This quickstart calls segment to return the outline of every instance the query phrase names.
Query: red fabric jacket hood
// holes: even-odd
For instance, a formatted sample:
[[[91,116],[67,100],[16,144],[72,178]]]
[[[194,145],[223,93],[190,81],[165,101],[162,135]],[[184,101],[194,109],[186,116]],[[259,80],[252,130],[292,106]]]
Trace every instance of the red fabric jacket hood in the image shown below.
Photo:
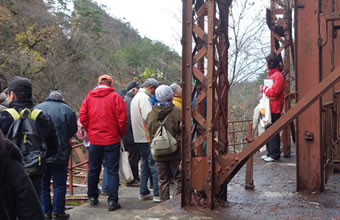
[[[127,117],[126,106],[122,98],[115,92],[113,88],[105,85],[106,86],[99,86],[93,90],[91,90],[85,98],[81,106],[79,113],[79,118],[81,123],[87,132],[90,140],[90,143],[96,145],[109,145],[120,142],[121,137],[123,137],[126,131],[127,125]]]
[[[265,93],[268,98],[270,98],[270,103],[271,113],[281,113],[283,108],[284,102],[284,97],[285,81],[279,69],[275,68],[268,72],[268,79],[273,79],[273,84],[271,88],[267,89]]]

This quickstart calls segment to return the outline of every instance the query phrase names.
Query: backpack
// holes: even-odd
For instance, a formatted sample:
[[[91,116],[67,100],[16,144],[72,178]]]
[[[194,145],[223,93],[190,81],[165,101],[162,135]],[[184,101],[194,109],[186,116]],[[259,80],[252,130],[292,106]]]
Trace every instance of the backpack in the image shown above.
[[[42,111],[35,109],[31,112],[28,108],[23,109],[20,114],[13,108],[8,109],[4,109],[13,117],[14,120],[9,129],[7,135],[7,137],[11,140],[18,146],[20,150],[23,155],[24,165],[26,172],[30,175],[40,175],[44,172],[47,147],[46,140],[41,136],[39,128],[36,122],[37,118]]]
[[[168,116],[167,115],[163,121],[164,122],[159,121],[160,125],[160,126],[157,130],[155,135],[151,142],[151,154],[157,156],[169,154],[175,152],[177,149],[177,141],[165,127],[164,125],[166,121]]]

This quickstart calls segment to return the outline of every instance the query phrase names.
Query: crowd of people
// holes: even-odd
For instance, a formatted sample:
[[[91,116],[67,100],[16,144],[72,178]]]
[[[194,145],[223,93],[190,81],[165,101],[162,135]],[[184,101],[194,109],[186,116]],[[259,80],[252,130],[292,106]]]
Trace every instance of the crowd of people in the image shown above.
[[[169,192],[170,177],[176,184],[175,194],[180,193],[180,140],[176,152],[166,157],[161,158],[153,157],[150,150],[150,142],[158,125],[158,121],[169,115],[169,119],[166,125],[174,137],[180,138],[180,123],[181,87],[176,84],[169,86],[164,85],[160,86],[157,80],[149,78],[141,85],[136,81],[130,82],[127,86],[127,93],[123,95],[114,91],[112,77],[108,75],[103,75],[98,78],[98,86],[89,92],[80,106],[78,122],[75,113],[70,106],[66,103],[62,92],[58,90],[52,90],[44,102],[34,106],[32,96],[32,82],[27,78],[16,76],[8,81],[7,95],[1,93],[0,129],[0,187],[0,202],[1,206],[0,219],[67,219],[71,216],[65,212],[65,204],[68,161],[71,150],[72,137],[76,134],[82,136],[89,153],[88,194],[91,207],[97,205],[99,194],[107,195],[108,210],[113,211],[120,208],[118,193],[120,183],[119,178],[119,164],[121,145],[121,141],[129,153],[129,161],[133,175],[133,180],[125,184],[129,186],[140,187],[140,200],[152,199],[155,203],[170,199]],[[98,187],[102,167],[104,167],[102,187]],[[51,183],[53,190],[53,199],[51,199]],[[35,150],[33,145],[40,145]]]
[[[7,97],[1,94],[0,129],[0,219],[6,220],[23,219],[57,219],[62,220],[71,217],[65,211],[66,182],[68,169],[67,165],[71,149],[71,139],[75,134],[83,140],[89,154],[88,195],[91,206],[97,206],[99,194],[107,195],[108,211],[114,211],[120,208],[118,191],[120,186],[119,163],[122,142],[129,153],[129,162],[133,175],[133,179],[125,185],[130,186],[139,186],[139,200],[152,200],[157,203],[170,199],[170,182],[175,183],[174,195],[181,194],[181,124],[182,90],[179,84],[160,85],[156,79],[148,78],[141,85],[136,81],[131,81],[127,86],[126,92],[117,93],[113,87],[113,78],[109,75],[101,75],[98,79],[98,85],[90,91],[83,101],[79,110],[78,121],[75,113],[65,101],[62,91],[52,90],[45,101],[35,107],[32,100],[32,82],[27,78],[16,76],[8,81]],[[270,105],[273,123],[280,117],[283,106],[283,92],[285,84],[279,68],[280,64],[276,55],[267,56],[268,78],[273,79],[272,87],[261,86],[260,91],[271,99]],[[267,154],[262,158],[269,162],[280,159],[280,136],[276,135],[267,145]],[[154,141],[159,139],[159,130],[169,133],[165,137],[174,139],[168,143],[172,151],[160,154],[149,146],[156,146]],[[98,187],[101,173],[104,167],[102,187]],[[53,200],[51,200],[51,179],[53,190]]]

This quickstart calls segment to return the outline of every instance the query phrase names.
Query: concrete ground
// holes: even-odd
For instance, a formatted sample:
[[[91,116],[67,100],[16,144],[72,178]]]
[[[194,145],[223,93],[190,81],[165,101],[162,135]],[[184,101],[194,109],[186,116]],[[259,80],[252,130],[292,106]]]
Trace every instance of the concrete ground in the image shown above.
[[[156,204],[151,201],[138,201],[138,192],[139,188],[121,187],[120,192],[120,201],[122,209],[112,212],[107,211],[106,201],[102,198],[98,207],[94,208],[87,204],[70,210],[71,219],[83,220],[108,219],[131,219],[146,220],[171,219],[175,220],[204,219],[340,219],[340,175],[334,175],[330,177],[329,182],[324,193],[309,193],[305,194],[296,192],[296,166],[295,162],[296,158],[293,152],[292,158],[283,158],[278,162],[266,163],[260,159],[260,155],[255,155],[254,166],[254,178],[255,190],[244,190],[245,174],[244,168],[239,172],[228,186],[228,198],[227,207],[217,209],[213,211],[198,209],[184,209],[180,208],[180,196],[166,202],[160,204]]]
[[[96,206],[90,206],[88,202],[83,205],[79,206],[67,211],[71,216],[70,220],[113,220],[111,219],[124,220],[133,219],[137,215],[151,208],[160,203],[153,203],[152,200],[142,201],[138,200],[139,192],[139,187],[127,187],[122,185],[119,190],[120,201],[119,202],[122,208],[115,211],[108,212],[107,207],[107,196],[99,196],[99,204]]]

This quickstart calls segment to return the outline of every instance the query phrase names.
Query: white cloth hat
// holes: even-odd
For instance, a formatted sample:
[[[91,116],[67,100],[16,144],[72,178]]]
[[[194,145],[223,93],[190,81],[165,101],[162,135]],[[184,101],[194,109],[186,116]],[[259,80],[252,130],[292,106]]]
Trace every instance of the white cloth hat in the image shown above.
[[[162,103],[170,101],[173,97],[173,92],[172,90],[169,86],[165,85],[160,85],[156,90],[155,92],[157,100],[161,103]]]

